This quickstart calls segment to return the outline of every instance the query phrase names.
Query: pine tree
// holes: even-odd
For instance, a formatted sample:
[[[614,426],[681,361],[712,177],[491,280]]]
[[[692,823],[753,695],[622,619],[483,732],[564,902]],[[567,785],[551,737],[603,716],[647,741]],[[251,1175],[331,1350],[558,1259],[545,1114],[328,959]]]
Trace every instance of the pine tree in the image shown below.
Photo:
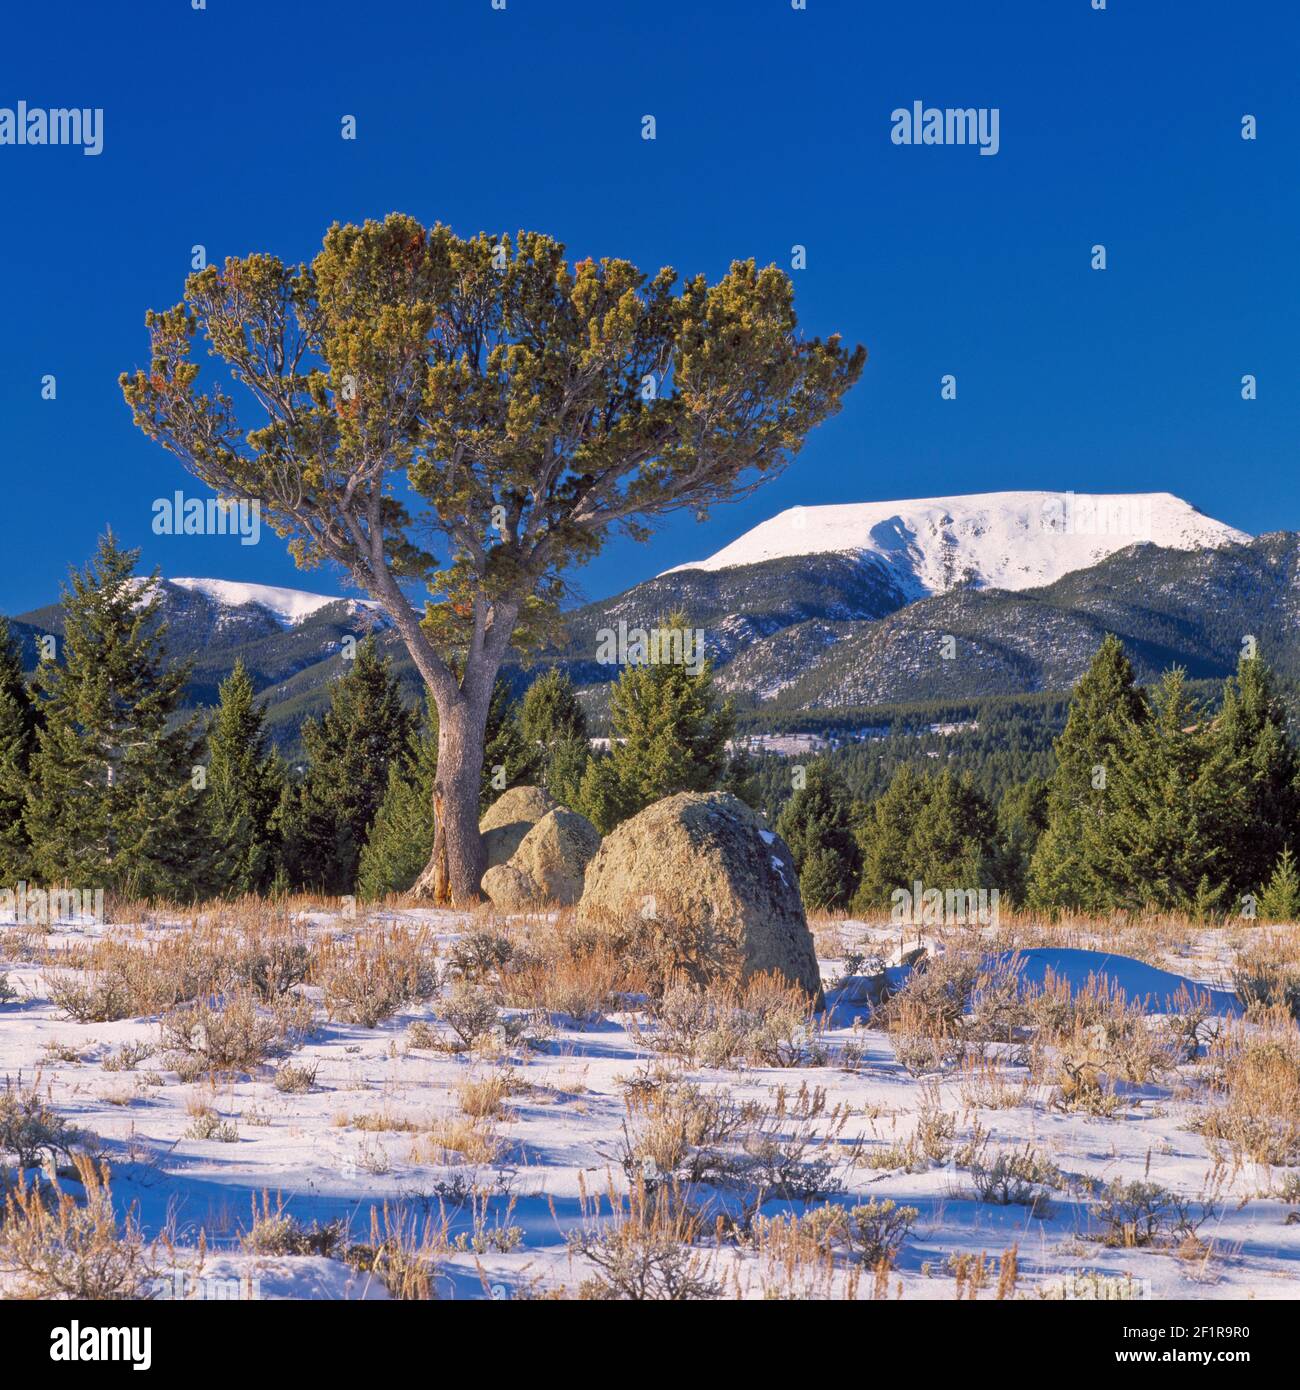
[[[819,759],[806,766],[803,785],[792,794],[776,823],[776,829],[791,849],[804,903],[807,907],[836,908],[846,906],[853,897],[861,870],[861,853],[853,832],[853,802],[847,785],[825,760]]]
[[[560,740],[570,737],[586,738],[588,734],[587,721],[569,675],[557,667],[550,667],[528,687],[520,706],[519,721],[524,738],[533,745],[548,748]]]
[[[1084,852],[1107,891],[1104,906],[1186,911],[1200,916],[1223,909],[1230,870],[1223,835],[1238,788],[1222,772],[1222,750],[1207,719],[1186,692],[1184,671],[1175,667],[1164,676],[1151,697],[1151,717],[1142,724],[1132,723],[1122,728],[1108,785],[1108,814],[1083,822]]]
[[[427,862],[433,841],[432,793],[437,761],[436,707],[429,702],[428,728],[413,737],[411,751],[405,763],[390,763],[387,787],[359,860],[357,895],[373,901],[391,893],[403,893],[410,889]]]
[[[544,761],[536,745],[526,737],[519,721],[517,704],[512,697],[509,684],[503,679],[497,679],[489,706],[484,745],[484,759],[480,788],[480,813],[484,812],[509,787],[534,784],[541,774]]]
[[[275,876],[279,844],[273,825],[285,780],[285,767],[276,755],[268,753],[264,708],[255,705],[252,681],[241,659],[219,687],[219,704],[210,723],[208,738],[209,757],[206,806],[221,861],[221,890],[231,895],[268,891]]]
[[[1109,890],[1095,863],[1089,859],[1087,828],[1106,818],[1110,803],[1108,791],[1119,741],[1126,728],[1143,725],[1149,717],[1146,701],[1120,641],[1107,634],[1071,698],[1065,729],[1055,743],[1056,767],[1048,783],[1047,824],[1036,845],[1028,877],[1028,900],[1034,907],[1100,910],[1109,904]]]
[[[573,809],[580,803],[582,780],[590,754],[587,720],[569,675],[553,666],[529,686],[522,702],[519,721],[525,741],[539,751],[542,785],[559,804]]]
[[[857,835],[862,861],[861,879],[854,901],[854,910],[865,911],[887,905],[892,892],[901,887],[910,888],[914,878],[914,863],[909,857],[908,850],[919,814],[929,797],[929,785],[908,762],[899,766],[885,791],[868,806],[858,826]]]
[[[612,689],[610,699],[611,747],[608,757],[591,759],[583,781],[580,808],[603,834],[653,802],[682,791],[707,791],[716,789],[724,777],[728,761],[727,745],[734,731],[735,719],[731,701],[717,702],[710,663],[704,659],[693,674],[689,666],[679,662],[628,664]],[[688,631],[684,615],[674,614],[658,622],[659,632]]]
[[[1048,788],[1045,779],[1032,777],[1023,782],[1013,783],[1006,788],[998,804],[997,815],[997,829],[999,868],[999,886],[1016,905],[1024,904],[1029,869],[1038,841],[1046,827],[1048,811]]]
[[[210,890],[215,876],[214,849],[194,777],[202,746],[195,718],[175,724],[189,667],[164,665],[156,573],[143,585],[132,576],[140,552],[123,550],[109,531],[84,573],[74,572],[63,596],[63,660],[43,662],[36,677],[42,723],[31,763],[31,785],[24,815],[35,871],[50,883],[152,896],[188,898]]]
[[[11,884],[27,878],[32,872],[31,851],[23,816],[29,788],[31,758],[35,747],[37,722],[36,708],[23,673],[20,654],[6,620],[0,617],[0,881]]]
[[[856,833],[863,857],[862,876],[854,907],[864,911],[890,904],[892,894],[901,888],[910,892],[918,879],[928,889],[964,891],[1000,887],[996,817],[968,774],[958,777],[948,769],[937,776],[921,776],[907,763],[900,765],[886,791],[866,809]]]
[[[1241,657],[1235,679],[1226,681],[1222,708],[1213,726],[1216,759],[1206,775],[1221,778],[1235,793],[1222,834],[1225,853],[1224,863],[1234,897],[1251,891],[1267,879],[1284,848],[1291,842],[1300,824],[1300,760],[1288,739],[1286,710],[1275,692],[1270,671],[1260,657]]]
[[[407,758],[414,719],[403,701],[388,658],[381,659],[372,636],[360,645],[347,673],[331,685],[331,706],[320,720],[307,719],[301,731],[308,761],[305,777],[281,809],[277,822],[284,827],[286,877],[293,886],[339,895],[353,891],[361,851],[387,789],[390,766]]]
[[[975,787],[969,773],[959,777],[947,769],[932,782],[930,792],[919,809],[907,849],[913,880],[920,879],[927,888],[966,890],[997,886],[996,821],[993,811]]]
[[[1291,851],[1288,846],[1282,850],[1271,875],[1259,895],[1256,907],[1256,918],[1262,922],[1281,923],[1292,923],[1300,919],[1300,874]]]

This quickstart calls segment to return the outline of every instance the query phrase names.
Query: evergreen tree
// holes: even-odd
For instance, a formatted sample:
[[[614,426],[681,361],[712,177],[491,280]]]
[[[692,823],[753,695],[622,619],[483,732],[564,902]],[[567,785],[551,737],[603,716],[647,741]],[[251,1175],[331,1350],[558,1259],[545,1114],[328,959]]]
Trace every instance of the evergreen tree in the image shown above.
[[[730,701],[717,702],[710,663],[705,659],[694,675],[686,664],[675,662],[628,664],[610,695],[611,748],[608,757],[591,759],[583,778],[580,810],[604,833],[655,801],[682,791],[708,791],[718,788],[728,764],[727,745],[734,731],[734,712]],[[683,614],[659,620],[659,631],[688,630]]]
[[[539,752],[541,784],[559,804],[573,809],[580,803],[582,780],[590,754],[587,720],[568,674],[553,666],[530,685],[523,699],[520,712],[520,725],[525,741]]]
[[[763,791],[760,779],[758,762],[744,746],[733,741],[731,749],[720,785],[721,789],[729,792],[755,810],[763,810]]]
[[[1108,813],[1083,822],[1084,852],[1104,890],[1101,906],[1187,911],[1199,916],[1223,909],[1228,889],[1229,868],[1224,835],[1239,788],[1223,773],[1225,751],[1202,712],[1187,695],[1183,670],[1175,668],[1166,673],[1152,695],[1150,719],[1122,727],[1107,788]]]
[[[524,738],[532,745],[547,748],[566,737],[588,738],[587,721],[569,675],[557,667],[550,667],[528,687],[520,706],[519,721]]]
[[[912,880],[920,879],[926,888],[965,889],[997,886],[996,822],[994,813],[967,773],[959,777],[947,768],[931,784],[928,795],[920,806],[907,848]]]
[[[862,878],[854,906],[863,911],[888,905],[895,890],[909,890],[918,879],[926,889],[961,890],[998,887],[999,858],[995,815],[969,775],[957,776],[948,769],[937,776],[919,776],[910,764],[901,764],[887,790],[868,807],[856,832],[863,858]]]
[[[832,908],[847,906],[853,896],[861,870],[861,853],[853,832],[853,803],[847,785],[826,761],[818,759],[807,766],[803,786],[794,792],[776,822],[776,830],[790,846],[804,903],[807,907]]]
[[[1286,712],[1275,691],[1270,671],[1260,658],[1241,657],[1236,677],[1226,682],[1221,710],[1213,728],[1217,746],[1215,762],[1207,775],[1222,777],[1236,794],[1223,833],[1224,865],[1234,897],[1249,892],[1265,881],[1300,826],[1300,761],[1287,736]]]
[[[997,832],[1000,888],[1018,906],[1025,902],[1027,877],[1037,843],[1047,824],[1048,808],[1048,785],[1045,779],[1032,777],[1027,780],[1009,785],[999,801],[997,812]]]
[[[391,893],[403,893],[410,889],[427,862],[433,841],[432,792],[437,763],[436,707],[429,703],[428,729],[413,737],[411,751],[405,763],[390,763],[387,787],[360,858],[357,888],[358,896],[373,901]]]
[[[1290,923],[1300,920],[1300,875],[1293,855],[1289,847],[1282,850],[1271,876],[1260,893],[1256,907],[1256,919],[1264,922]]]
[[[536,745],[526,737],[519,721],[517,704],[512,697],[509,685],[504,679],[497,679],[489,706],[484,745],[484,758],[480,786],[480,815],[506,790],[512,787],[533,784],[541,774],[544,760]]]
[[[287,879],[293,886],[337,894],[353,892],[361,851],[387,789],[390,766],[407,759],[414,719],[403,701],[388,658],[381,659],[372,636],[360,645],[347,673],[331,686],[331,706],[320,720],[306,720],[302,734],[309,764],[302,782],[287,799],[277,819],[285,837],[284,857]]]
[[[899,766],[886,790],[867,807],[857,831],[862,863],[861,879],[854,903],[855,910],[865,911],[887,905],[892,892],[901,887],[910,888],[914,875],[908,849],[920,811],[929,795],[929,786],[909,762]]]
[[[6,620],[0,617],[0,880],[11,885],[31,874],[31,848],[24,822],[23,813],[29,789],[30,764],[36,741],[37,713],[23,673],[20,654]]]
[[[212,718],[208,734],[207,810],[221,862],[221,889],[231,895],[268,891],[276,873],[278,847],[274,824],[285,780],[285,768],[276,754],[268,753],[264,708],[255,704],[253,684],[241,659],[219,687],[219,705]]]
[[[193,719],[175,724],[189,667],[164,667],[156,572],[143,585],[132,576],[139,552],[123,550],[109,531],[84,573],[74,572],[63,596],[63,660],[42,662],[36,677],[42,722],[31,762],[31,784],[24,817],[35,870],[45,881],[149,896],[190,897],[211,890],[215,876],[214,849],[193,775],[203,748]]]
[[[1072,695],[1065,729],[1055,743],[1056,767],[1049,781],[1046,827],[1037,841],[1028,877],[1028,900],[1035,907],[1098,910],[1109,904],[1109,889],[1088,854],[1095,837],[1084,832],[1106,818],[1110,802],[1108,791],[1120,738],[1127,728],[1144,726],[1150,712],[1121,643],[1112,635],[1107,635]]]

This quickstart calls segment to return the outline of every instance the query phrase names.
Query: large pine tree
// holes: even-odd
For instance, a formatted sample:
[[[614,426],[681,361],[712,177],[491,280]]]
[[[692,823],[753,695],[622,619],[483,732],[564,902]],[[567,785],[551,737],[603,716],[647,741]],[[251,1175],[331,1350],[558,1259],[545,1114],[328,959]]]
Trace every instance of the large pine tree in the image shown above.
[[[1184,911],[1199,915],[1225,907],[1231,874],[1226,833],[1243,785],[1227,765],[1226,754],[1205,712],[1189,697],[1181,668],[1168,671],[1151,696],[1151,717],[1140,724],[1132,722],[1121,729],[1109,785],[1106,815],[1085,820],[1083,851],[1104,893],[1099,906]]]
[[[380,657],[372,636],[360,645],[345,675],[331,685],[331,705],[320,720],[307,719],[301,731],[308,761],[304,780],[286,796],[279,819],[283,828],[285,877],[292,887],[337,894],[353,892],[361,852],[387,788],[390,766],[407,758],[414,719],[403,700],[389,660]]]
[[[0,617],[0,881],[12,884],[29,876],[32,870],[31,851],[23,814],[29,789],[30,764],[36,741],[37,717],[36,708],[23,673],[21,657],[6,620]]]
[[[266,891],[271,885],[277,869],[278,837],[274,824],[286,775],[282,761],[268,750],[264,708],[255,704],[253,684],[241,659],[219,689],[219,704],[210,723],[206,805],[221,862],[221,890],[232,895]]]
[[[1109,795],[1120,739],[1131,725],[1141,726],[1150,718],[1146,701],[1120,641],[1108,633],[1072,695],[1065,729],[1055,743],[1056,767],[1049,781],[1046,828],[1038,839],[1028,875],[1028,898],[1033,907],[1101,910],[1109,904],[1110,892],[1089,852],[1099,823],[1108,815],[1112,801]]]
[[[42,662],[36,678],[42,723],[31,763],[31,784],[24,817],[35,871],[48,883],[152,896],[190,897],[210,890],[214,879],[213,847],[193,773],[202,760],[197,720],[176,721],[189,668],[165,665],[156,573],[143,584],[133,576],[139,552],[122,549],[109,531],[84,573],[74,572],[63,596],[62,659]]]

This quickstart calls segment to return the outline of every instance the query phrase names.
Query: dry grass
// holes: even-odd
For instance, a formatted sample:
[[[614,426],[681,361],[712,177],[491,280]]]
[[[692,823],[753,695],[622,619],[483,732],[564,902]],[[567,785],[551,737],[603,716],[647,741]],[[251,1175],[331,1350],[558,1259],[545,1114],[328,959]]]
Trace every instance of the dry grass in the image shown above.
[[[1272,1028],[1262,1031],[1243,1025],[1230,1031],[1217,1042],[1211,1054],[1212,1086],[1224,1099],[1195,1125],[1207,1140],[1221,1142],[1239,1163],[1248,1159],[1261,1164],[1284,1166],[1300,1164],[1300,1040],[1294,1027],[1275,1016]]]
[[[134,1212],[129,1212],[120,1227],[114,1213],[107,1165],[99,1165],[84,1155],[76,1155],[73,1160],[86,1197],[79,1201],[55,1183],[49,1189],[28,1183],[20,1176],[17,1188],[6,1197],[5,1218],[0,1227],[0,1269],[13,1277],[6,1295],[22,1299],[97,1300],[117,1301],[147,1297],[152,1273]]]
[[[424,928],[369,928],[348,939],[323,945],[313,978],[323,987],[326,1004],[332,1017],[373,1029],[407,1005],[428,1000],[439,988],[439,972],[432,938]]]

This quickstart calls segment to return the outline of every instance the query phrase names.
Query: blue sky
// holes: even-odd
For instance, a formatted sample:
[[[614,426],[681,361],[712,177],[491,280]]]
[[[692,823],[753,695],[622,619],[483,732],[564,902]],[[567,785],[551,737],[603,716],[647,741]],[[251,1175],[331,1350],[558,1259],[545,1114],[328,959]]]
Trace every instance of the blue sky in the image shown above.
[[[177,462],[133,430],[115,378],[146,360],[143,311],[177,301],[196,242],[214,259],[263,249],[293,260],[312,256],[327,225],[401,210],[466,232],[534,227],[560,237],[575,257],[613,255],[717,277],[736,256],[789,266],[792,244],[807,246],[808,268],[794,274],[803,325],[867,344],[871,360],[841,415],[817,431],[785,475],[707,522],[673,518],[647,547],[619,540],[574,579],[593,598],[715,549],[784,506],[1015,488],[1172,491],[1247,531],[1300,527],[1300,346],[1297,335],[1300,113],[1294,100],[1300,20],[1292,0],[1110,0],[1104,12],[1084,0],[811,1],[799,12],[786,0],[507,0],[406,0],[211,0],[197,13],[187,0],[47,3],[9,12],[0,64],[0,105],[103,107],[104,152],[0,146],[0,261],[5,279],[0,340],[0,444],[7,512],[0,610],[18,612],[53,597],[69,563],[84,561],[107,522],[166,574],[204,575],[341,591],[339,575],[297,573],[273,534],[249,548],[227,538],[153,537],[151,502],[191,483]],[[999,108],[1001,151],[892,145],[890,112],[913,103]],[[1109,269],[1090,270],[1092,244],[1106,244]],[[1258,376],[1258,400],[1240,399],[1244,373]],[[940,400],[943,374],[957,376],[957,401]],[[1258,118],[1258,140],[1239,138],[1245,113]],[[344,114],[357,117],[357,141],[339,138]],[[645,113],[657,117],[657,140],[640,139]],[[57,377],[57,399],[40,399],[45,374]]]

